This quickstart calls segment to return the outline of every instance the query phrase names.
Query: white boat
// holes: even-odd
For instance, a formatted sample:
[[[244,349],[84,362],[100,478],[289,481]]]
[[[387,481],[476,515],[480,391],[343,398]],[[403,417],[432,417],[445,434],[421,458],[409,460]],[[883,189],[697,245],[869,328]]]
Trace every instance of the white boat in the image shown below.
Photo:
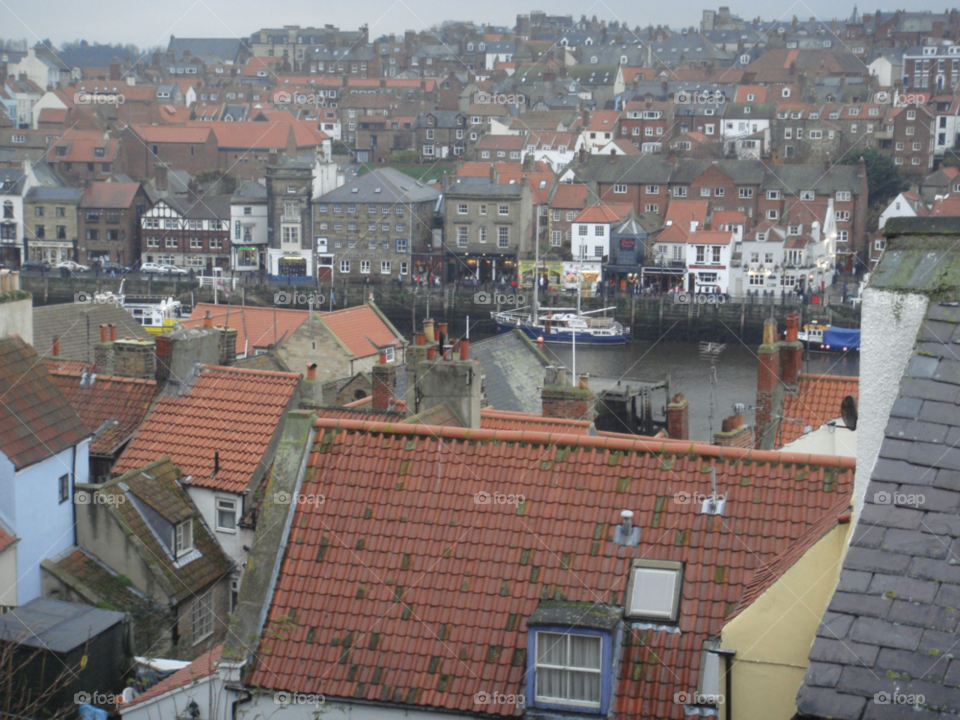
[[[170,297],[166,299],[156,303],[142,302],[126,302],[122,305],[150,334],[160,334],[172,330],[175,324],[182,319],[180,311],[182,303]]]

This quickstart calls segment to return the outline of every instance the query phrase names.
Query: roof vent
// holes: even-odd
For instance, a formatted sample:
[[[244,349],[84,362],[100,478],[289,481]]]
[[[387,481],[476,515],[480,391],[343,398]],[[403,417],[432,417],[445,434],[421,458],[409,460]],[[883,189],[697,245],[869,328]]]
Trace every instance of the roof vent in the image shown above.
[[[624,510],[620,512],[621,522],[616,528],[613,541],[617,544],[627,546],[635,546],[638,544],[640,535],[640,527],[633,527],[632,520],[634,513],[630,510]]]
[[[726,499],[725,495],[718,495],[716,484],[716,472],[715,467],[711,467],[711,493],[704,498],[701,510],[702,514],[711,515],[723,515]]]

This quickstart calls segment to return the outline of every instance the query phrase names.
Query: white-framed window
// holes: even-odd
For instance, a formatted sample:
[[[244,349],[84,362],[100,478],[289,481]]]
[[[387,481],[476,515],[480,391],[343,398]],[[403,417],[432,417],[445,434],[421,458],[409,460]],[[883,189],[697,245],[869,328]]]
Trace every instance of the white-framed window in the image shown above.
[[[193,550],[193,519],[190,518],[177,524],[174,530],[174,541],[175,557],[179,558]]]
[[[919,142],[914,142],[912,146],[913,151],[920,151],[921,149],[921,143]]]
[[[535,664],[536,698],[537,702],[596,708],[600,708],[602,679],[602,637],[597,635],[570,634],[536,631],[536,660]]]
[[[851,200],[852,195],[850,191],[838,191],[836,194],[836,202],[847,202]]]
[[[509,216],[509,205],[498,205],[498,216]]]
[[[700,193],[701,197],[709,197],[711,193],[711,189],[707,187],[702,187]]]
[[[509,248],[509,228],[501,226],[502,227],[498,227],[498,248]]]
[[[646,185],[646,193],[650,195],[660,195],[660,185]]]
[[[213,632],[213,591],[212,589],[198,597],[192,608],[192,630],[193,644],[195,645],[211,635]]]
[[[363,274],[370,274],[371,268],[371,260],[361,260],[360,267],[360,272]]]
[[[822,139],[823,135],[821,130],[809,130],[809,139]]]
[[[481,226],[478,231],[478,240],[480,244],[486,244],[487,240],[486,228],[485,226]]]
[[[644,208],[644,212],[648,212],[655,213],[659,214],[659,204],[645,204]]]
[[[845,222],[849,221],[851,217],[851,213],[848,211],[841,211],[837,210],[835,213],[835,218],[837,222]]]
[[[235,533],[237,529],[237,503],[236,499],[230,498],[216,498],[216,512],[217,531]]]
[[[754,193],[753,188],[739,188],[738,194],[740,199],[752,198]]]
[[[551,231],[551,247],[560,247],[562,243],[562,231],[556,230]]]
[[[766,194],[767,200],[780,200],[780,190],[769,190]]]
[[[589,226],[585,224],[578,224],[578,236],[587,236],[588,234]]]
[[[908,136],[913,136],[915,133],[915,128],[913,127],[907,127],[906,129],[906,133],[904,133]]]
[[[687,197],[687,187],[675,187],[673,190],[673,197]]]
[[[614,194],[627,194],[627,184],[615,184],[613,188]]]
[[[775,209],[768,209],[766,212],[766,218],[769,220],[777,220],[779,217],[779,210]]]
[[[848,242],[849,232],[845,230],[839,230],[837,234],[837,242],[844,243]]]
[[[457,241],[458,247],[467,247],[469,243],[469,228],[466,226],[457,226]]]
[[[391,261],[381,261],[381,268],[380,272],[384,275],[390,275],[392,266]]]
[[[800,193],[800,200],[804,202],[811,202],[815,200],[815,191],[811,190],[802,190]]]
[[[339,266],[340,272],[345,274],[350,273],[350,260],[341,260]]]
[[[594,225],[594,235],[602,237],[605,236],[605,226],[601,224]]]
[[[458,203],[457,207],[457,211],[459,215],[464,215],[468,214],[468,205],[465,203]]]

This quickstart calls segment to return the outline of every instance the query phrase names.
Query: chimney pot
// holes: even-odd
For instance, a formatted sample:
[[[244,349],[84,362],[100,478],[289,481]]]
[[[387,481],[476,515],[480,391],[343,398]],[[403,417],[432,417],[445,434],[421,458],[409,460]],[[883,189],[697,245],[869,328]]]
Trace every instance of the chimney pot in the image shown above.
[[[579,375],[578,380],[578,387],[581,389],[589,389],[589,373],[584,373]]]
[[[427,360],[434,361],[437,359],[437,350],[436,346],[429,346],[427,352]]]
[[[565,368],[557,368],[556,373],[556,385],[562,385],[566,384],[566,372]]]
[[[204,328],[209,328],[213,327],[213,322],[211,312],[207,310],[204,317],[203,324]]]
[[[622,533],[624,537],[629,537],[632,530],[632,520],[634,513],[630,510],[622,510],[620,514],[621,517]]]
[[[460,360],[470,360],[470,339],[461,339],[459,342],[459,356]]]
[[[111,342],[115,342],[117,337],[116,332],[116,324],[111,323],[109,326],[109,336]]]
[[[312,381],[316,381],[316,375],[317,363],[311,363],[307,365],[307,380]]]
[[[52,353],[54,357],[58,357],[60,349],[60,342],[59,337],[54,337],[53,342],[53,346]]]
[[[422,346],[426,344],[426,338],[425,333],[421,332],[415,334],[415,345]]]
[[[443,349],[443,359],[446,361],[452,361],[452,345],[446,344]]]
[[[423,324],[424,332],[427,342],[431,343],[435,341],[434,328],[434,320],[430,318],[425,319]]]
[[[108,340],[109,335],[108,324],[100,324],[100,341],[105,344]]]

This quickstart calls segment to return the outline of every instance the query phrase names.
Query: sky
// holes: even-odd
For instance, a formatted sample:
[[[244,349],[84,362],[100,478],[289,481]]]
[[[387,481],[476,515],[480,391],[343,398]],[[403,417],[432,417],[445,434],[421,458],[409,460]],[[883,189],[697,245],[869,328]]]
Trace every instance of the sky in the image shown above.
[[[513,26],[517,15],[539,9],[554,14],[593,17],[636,25],[667,24],[673,27],[698,26],[704,8],[716,6],[677,0],[667,3],[627,0],[560,0],[519,3],[514,0],[490,0],[466,3],[435,0],[354,0],[350,2],[303,0],[107,0],[0,0],[0,38],[27,39],[31,44],[45,37],[58,44],[84,38],[90,42],[134,44],[142,48],[168,45],[170,34],[180,37],[246,37],[259,28],[296,24],[303,26],[332,24],[348,31],[368,22],[371,38],[408,29],[423,30],[444,20],[468,20]],[[770,20],[847,17],[854,6],[827,0],[748,0],[737,3],[727,0],[733,13],[747,19],[759,16]],[[944,11],[945,0],[916,0],[909,9]],[[894,11],[897,7],[872,4],[859,10],[873,12],[878,6]]]

